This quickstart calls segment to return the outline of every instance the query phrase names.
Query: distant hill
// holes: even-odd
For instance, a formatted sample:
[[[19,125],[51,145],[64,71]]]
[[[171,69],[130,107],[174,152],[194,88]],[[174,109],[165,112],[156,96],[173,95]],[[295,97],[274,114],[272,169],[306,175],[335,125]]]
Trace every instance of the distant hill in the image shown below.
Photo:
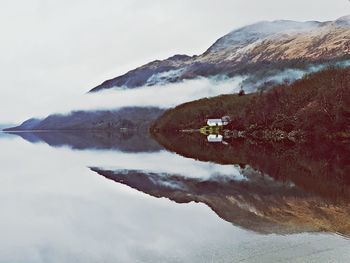
[[[14,126],[14,124],[0,124],[0,131],[2,131],[4,129],[9,128]]]
[[[91,92],[95,92],[116,87],[133,88],[144,86],[160,85],[200,77],[223,75],[230,77],[240,74],[247,75],[264,75],[265,78],[283,69],[305,69],[313,66],[317,67],[319,63],[329,62],[337,59],[346,58],[350,55],[350,16],[345,16],[334,21],[320,22],[316,21],[300,22],[285,20],[265,21],[246,26],[233,31],[219,39],[205,52],[198,56],[176,55],[164,60],[157,60],[130,71],[123,75],[106,81],[91,90]]]
[[[4,130],[8,131],[39,130],[64,130],[68,131],[77,130],[119,130],[121,129],[131,131],[136,131],[140,130],[147,131],[151,123],[165,111],[158,108],[148,108],[128,107],[126,108],[122,108],[118,110],[102,111],[76,111],[66,115],[55,114],[43,119],[30,119],[24,122],[19,126],[6,129]]]

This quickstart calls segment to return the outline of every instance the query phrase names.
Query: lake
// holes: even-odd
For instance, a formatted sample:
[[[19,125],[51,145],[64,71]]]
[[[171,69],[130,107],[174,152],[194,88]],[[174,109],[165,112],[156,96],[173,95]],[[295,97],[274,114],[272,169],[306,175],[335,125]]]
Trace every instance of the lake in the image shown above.
[[[289,156],[290,163],[280,166],[260,156],[272,156],[278,150],[255,148],[251,151],[239,145],[221,149],[228,146],[196,142],[191,139],[182,144],[180,139],[174,144],[162,143],[168,150],[146,135],[83,133],[38,133],[0,134],[1,175],[0,180],[0,200],[2,211],[0,221],[0,262],[219,262],[350,262],[350,226],[349,189],[342,176],[348,167],[347,159],[333,161],[332,171],[334,178],[316,180],[311,176],[305,181],[300,167],[291,175],[281,178],[295,164],[312,171],[324,171],[326,164],[321,153],[307,155],[320,157],[311,161],[302,155],[300,163]],[[316,185],[321,180],[326,189]],[[284,150],[277,154],[283,157]]]

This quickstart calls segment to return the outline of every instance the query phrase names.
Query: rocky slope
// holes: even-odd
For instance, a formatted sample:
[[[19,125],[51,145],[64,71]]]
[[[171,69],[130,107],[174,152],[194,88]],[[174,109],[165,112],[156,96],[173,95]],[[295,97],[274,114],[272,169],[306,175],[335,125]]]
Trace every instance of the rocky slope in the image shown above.
[[[115,87],[135,88],[145,85],[163,84],[180,81],[184,79],[191,79],[201,76],[205,77],[219,75],[232,76],[238,74],[252,74],[263,69],[266,71],[284,68],[293,68],[308,67],[313,63],[317,64],[322,61],[332,61],[336,59],[347,58],[350,54],[350,16],[345,16],[334,21],[322,22],[311,21],[307,22],[300,22],[281,20],[270,22],[264,21],[237,29],[219,39],[205,52],[198,56],[176,55],[165,60],[157,60],[133,70],[121,76],[106,81],[90,91],[94,92]]]

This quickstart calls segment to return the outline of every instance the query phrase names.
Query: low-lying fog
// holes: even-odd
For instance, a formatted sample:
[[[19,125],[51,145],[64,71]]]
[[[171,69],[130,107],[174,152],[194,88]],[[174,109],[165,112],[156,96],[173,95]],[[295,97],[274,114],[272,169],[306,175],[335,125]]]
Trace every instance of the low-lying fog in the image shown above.
[[[230,78],[224,75],[208,78],[201,77],[176,83],[159,84],[152,86],[145,86],[138,88],[130,89],[117,87],[112,89],[105,90],[95,93],[90,93],[62,98],[56,100],[49,104],[41,105],[39,95],[36,107],[26,109],[26,117],[23,119],[23,109],[19,108],[19,112],[11,112],[11,118],[15,118],[18,123],[33,117],[45,117],[51,114],[58,113],[67,113],[78,110],[97,110],[116,109],[124,107],[150,107],[169,108],[187,102],[206,97],[212,97],[224,94],[229,94],[238,93],[241,88],[248,92],[253,92],[266,82],[281,83],[287,80],[290,82],[302,78],[305,74],[317,72],[327,67],[329,64],[320,64],[318,65],[311,65],[304,69],[293,69],[293,68],[270,72],[264,76],[257,77],[253,74]],[[350,65],[350,59],[334,63],[337,66],[344,67]]]
[[[237,77],[232,79],[224,78],[216,78],[210,79],[206,78],[202,78],[164,85],[154,86],[148,86],[132,89],[123,89],[119,88],[93,93],[82,94],[81,96],[68,96],[63,100],[58,100],[44,106],[39,105],[33,109],[27,109],[27,114],[24,118],[22,111],[12,113],[11,116],[15,117],[17,122],[21,122],[28,118],[37,117],[45,117],[48,115],[56,113],[67,113],[76,110],[92,110],[115,109],[130,106],[153,106],[163,108],[173,107],[182,103],[206,97],[211,97],[223,94],[235,93],[239,91],[239,85],[243,78]],[[40,99],[37,103],[40,104]]]

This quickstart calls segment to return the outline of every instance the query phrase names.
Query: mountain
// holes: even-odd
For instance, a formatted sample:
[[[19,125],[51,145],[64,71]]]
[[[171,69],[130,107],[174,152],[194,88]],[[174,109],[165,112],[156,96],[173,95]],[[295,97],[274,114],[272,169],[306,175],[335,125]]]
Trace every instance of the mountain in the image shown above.
[[[76,111],[66,115],[57,114],[51,115],[44,119],[30,119],[24,122],[19,126],[6,129],[4,131],[40,130],[64,130],[68,131],[75,130],[117,130],[138,131],[148,131],[150,125],[164,110],[157,108],[126,107],[118,110],[102,111]]]
[[[157,60],[130,71],[123,75],[106,81],[89,92],[95,92],[115,87],[134,88],[142,86],[160,85],[200,77],[207,77],[219,75],[226,75],[230,77],[239,74],[253,74],[263,71],[265,75],[272,71],[291,68],[308,68],[313,65],[317,65],[322,62],[327,62],[350,58],[350,16],[345,16],[334,21],[322,22],[313,21],[305,22],[299,22],[284,20],[279,20],[271,22],[265,21],[246,26],[233,31],[219,39],[204,53],[198,56],[176,55],[164,60]]]

